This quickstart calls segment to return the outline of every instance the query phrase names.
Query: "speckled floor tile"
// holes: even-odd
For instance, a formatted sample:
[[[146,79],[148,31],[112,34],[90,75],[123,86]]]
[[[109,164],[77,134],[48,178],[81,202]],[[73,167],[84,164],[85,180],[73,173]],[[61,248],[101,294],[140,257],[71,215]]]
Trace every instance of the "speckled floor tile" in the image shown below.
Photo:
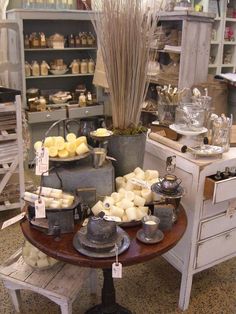
[[[178,309],[179,290],[181,279],[181,274],[162,258],[155,258],[149,262],[124,268],[123,271],[123,278],[115,280],[117,298],[117,302],[131,310],[133,314],[179,314],[183,312]],[[194,274],[189,308],[183,313],[188,314],[236,314],[236,257],[230,260],[195,275]],[[27,291],[22,291],[22,306],[21,313],[26,314],[60,314],[60,307],[48,299],[38,294]],[[0,231],[0,264],[21,246],[24,240],[18,223],[4,230]],[[73,304],[73,313],[82,314],[89,308],[100,302],[100,296],[102,284],[102,272],[98,269],[98,296],[90,296],[88,286],[85,285],[79,297]],[[13,314],[15,312],[7,292],[0,280],[0,314]],[[0,212],[0,223],[16,215],[17,211]]]

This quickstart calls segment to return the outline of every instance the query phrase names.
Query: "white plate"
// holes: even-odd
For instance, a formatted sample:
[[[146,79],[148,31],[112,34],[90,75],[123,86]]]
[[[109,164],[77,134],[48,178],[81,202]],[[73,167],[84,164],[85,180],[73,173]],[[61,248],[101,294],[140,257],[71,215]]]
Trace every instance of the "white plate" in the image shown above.
[[[178,133],[182,135],[191,136],[195,136],[200,134],[205,133],[209,130],[208,129],[204,127],[199,129],[200,130],[195,131],[189,130],[185,130],[181,129],[178,125],[174,124],[170,124],[172,125],[169,125],[169,128]]]
[[[224,149],[222,147],[210,145],[201,145],[203,146],[198,146],[191,148],[190,154],[191,153],[198,156],[214,156],[222,154],[224,151]]]

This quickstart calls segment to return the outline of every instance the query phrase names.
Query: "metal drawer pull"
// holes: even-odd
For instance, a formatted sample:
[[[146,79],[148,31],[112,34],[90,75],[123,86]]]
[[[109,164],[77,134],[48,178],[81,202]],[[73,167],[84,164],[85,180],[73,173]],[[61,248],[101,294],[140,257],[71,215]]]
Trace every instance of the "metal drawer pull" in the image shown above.
[[[229,233],[227,234],[226,234],[225,238],[226,240],[230,238],[231,236],[231,234]]]
[[[47,114],[46,117],[49,118],[52,116],[49,114]]]
[[[88,114],[89,112],[89,110],[87,110],[86,109],[85,114]]]

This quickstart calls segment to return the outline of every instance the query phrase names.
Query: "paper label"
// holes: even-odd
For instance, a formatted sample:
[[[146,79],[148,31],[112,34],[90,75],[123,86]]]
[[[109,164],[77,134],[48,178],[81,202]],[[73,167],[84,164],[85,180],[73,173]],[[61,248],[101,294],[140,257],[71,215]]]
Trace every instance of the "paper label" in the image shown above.
[[[4,222],[3,223],[1,229],[1,230],[21,220],[24,218],[26,213],[24,212],[23,212],[18,215]]]
[[[44,218],[46,217],[45,204],[44,200],[42,199],[38,199],[40,200],[36,200],[35,203],[35,218]]]
[[[116,263],[116,262],[112,264],[112,278],[122,278],[122,264],[120,263]]]
[[[35,174],[38,175],[48,175],[49,163],[49,157],[48,150],[46,148],[42,147],[43,148],[38,149],[36,153],[36,170]]]

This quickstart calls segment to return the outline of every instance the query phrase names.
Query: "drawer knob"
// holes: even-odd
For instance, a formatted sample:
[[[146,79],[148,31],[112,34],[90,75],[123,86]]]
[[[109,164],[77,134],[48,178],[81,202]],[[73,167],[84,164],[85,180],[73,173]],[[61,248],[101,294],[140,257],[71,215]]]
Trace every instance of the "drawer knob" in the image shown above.
[[[88,114],[90,112],[87,110],[86,109],[85,114]]]
[[[231,236],[229,232],[228,234],[226,234],[225,238],[226,240],[230,238]]]
[[[49,118],[52,116],[49,114],[47,114],[46,117]]]

